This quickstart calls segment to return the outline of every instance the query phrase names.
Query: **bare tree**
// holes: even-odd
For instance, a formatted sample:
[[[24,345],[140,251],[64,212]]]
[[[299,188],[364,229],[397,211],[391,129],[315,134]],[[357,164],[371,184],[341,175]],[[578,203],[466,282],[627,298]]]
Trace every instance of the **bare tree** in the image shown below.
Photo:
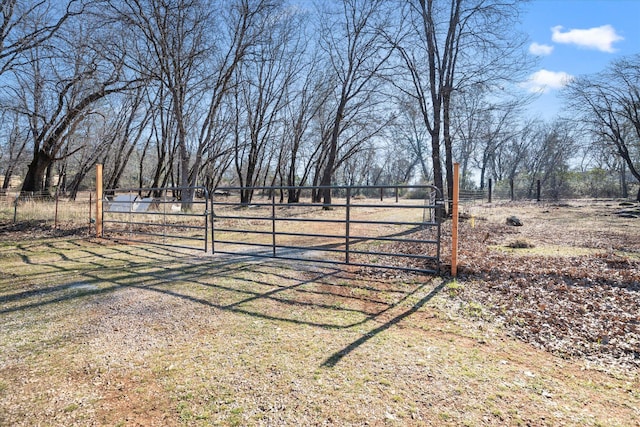
[[[482,166],[483,176],[490,173],[498,181],[505,179],[513,180],[519,172],[528,173],[525,164],[531,156],[535,159],[535,147],[539,146],[539,142],[543,137],[545,124],[538,120],[529,120],[520,125],[513,123],[505,123],[506,130],[494,132],[495,127],[489,128],[489,136],[477,160]]]
[[[419,162],[411,151],[398,150],[399,146],[392,139],[389,146],[382,145],[377,147],[372,144],[367,144],[365,150],[345,163],[345,170],[348,166],[352,166],[351,170],[348,175],[351,177],[351,181],[346,181],[352,185],[396,185],[408,183],[412,177],[415,168]]]
[[[4,177],[1,189],[7,190],[15,173],[20,173],[17,169],[24,159],[26,149],[29,139],[23,117],[15,110],[9,108],[3,109],[0,115],[0,163],[3,167]]]
[[[55,161],[60,160],[60,156],[72,154],[63,150],[67,139],[82,120],[86,118],[98,101],[111,94],[125,90],[131,84],[122,81],[122,61],[117,50],[112,50],[113,45],[104,33],[105,29],[91,19],[67,21],[68,26],[58,31],[55,36],[50,38],[48,46],[39,46],[24,52],[24,67],[12,70],[13,77],[11,89],[21,101],[21,113],[28,117],[33,151],[33,157],[23,182],[22,191],[37,191],[48,190],[49,185],[45,181],[46,175]]]
[[[484,141],[490,139],[487,129],[490,125],[491,113],[491,106],[484,102],[482,91],[475,88],[470,88],[464,92],[461,96],[455,98],[454,103],[457,114],[453,115],[451,122],[453,130],[453,135],[455,139],[454,147],[454,152],[461,166],[461,184],[463,188],[471,186],[468,181],[468,174],[474,154],[479,151],[482,146]],[[484,179],[484,172],[485,168],[482,168],[480,181],[482,186]]]
[[[191,122],[196,119],[188,114],[200,100],[199,94],[204,88],[201,71],[204,66],[209,45],[205,30],[211,25],[211,18],[214,11],[203,2],[196,0],[124,0],[111,3],[116,16],[130,28],[134,30],[132,44],[136,47],[130,51],[135,55],[128,60],[129,67],[136,68],[149,79],[161,86],[157,89],[162,92],[166,89],[167,101],[170,108],[169,125],[175,135],[179,159],[179,184],[183,189],[183,209],[190,210],[193,194],[186,187],[190,187],[189,178],[190,154],[189,143]]]
[[[222,119],[229,116],[223,111],[234,73],[249,50],[262,35],[264,29],[260,22],[279,3],[265,0],[236,0],[220,3],[207,0],[125,0],[112,3],[112,8],[125,26],[133,31],[131,54],[127,61],[131,68],[148,77],[155,87],[155,94],[151,108],[155,108],[153,132],[154,138],[145,145],[142,157],[147,157],[151,146],[155,146],[160,167],[155,170],[153,182],[163,186],[169,178],[182,187],[182,209],[189,210],[194,195],[193,187],[199,183],[211,181],[199,175],[218,162],[205,156],[227,151],[213,145],[224,144],[224,133],[219,131]],[[145,166],[141,158],[141,170]]]
[[[431,182],[433,170],[429,153],[429,133],[420,115],[415,102],[405,96],[398,101],[399,112],[396,120],[394,124],[392,133],[388,138],[395,144],[388,149],[395,152],[411,153],[412,160],[420,166],[420,178],[422,182]]]
[[[618,183],[618,194],[623,198],[629,198],[629,186],[627,168],[625,160],[614,152],[612,154],[612,148],[610,144],[597,139],[593,140],[593,135],[588,135],[587,138],[591,137],[591,143],[581,147],[584,152],[581,165],[581,171],[588,174],[593,173],[598,174],[603,171],[606,175],[615,176]],[[607,194],[608,197],[613,197],[615,193],[613,191]],[[601,181],[592,185],[596,187],[603,184]],[[597,197],[597,192],[593,197]]]
[[[77,16],[83,13],[86,1],[80,0],[58,1],[44,0],[2,0],[0,7],[0,75],[14,68],[23,66],[28,57],[25,53],[30,50],[42,45],[50,40],[70,18]]]
[[[327,108],[333,86],[320,66],[320,57],[317,50],[311,48],[310,54],[301,56],[303,63],[297,75],[297,80],[293,84],[291,90],[287,92],[287,99],[284,110],[284,122],[283,137],[281,149],[280,174],[286,176],[285,183],[288,187],[304,186],[311,177],[316,165],[316,172],[321,171],[323,163],[319,159],[319,155],[329,138],[329,134],[326,117],[323,113]],[[300,189],[289,188],[287,198],[288,203],[298,203],[300,196]]]
[[[232,109],[232,101],[227,100],[231,95],[233,79],[237,69],[254,47],[270,37],[270,21],[282,16],[282,1],[256,0],[237,0],[230,3],[229,9],[220,11],[225,18],[220,21],[224,30],[216,40],[212,61],[209,63],[210,71],[207,75],[208,98],[206,111],[199,131],[193,164],[189,176],[190,182],[196,182],[198,172],[203,170],[202,164],[218,165],[216,171],[217,179],[207,179],[211,183],[219,180],[230,163],[228,159],[229,150],[226,148],[225,133],[220,129],[228,129],[228,120],[233,117],[232,111],[225,111],[225,107]],[[222,157],[205,160],[203,155],[207,153]]]
[[[72,165],[74,173],[66,189],[70,198],[75,199],[83,181],[97,163],[105,164],[105,171],[104,188],[109,189],[117,188],[129,166],[134,153],[147,127],[151,114],[151,109],[142,109],[144,97],[144,89],[139,89],[119,97],[113,97],[109,102],[104,104],[99,112],[94,115],[95,121],[87,120],[73,137],[83,141],[80,145],[80,149],[74,156],[70,156],[68,160],[76,160]]]
[[[627,168],[634,178],[640,183],[640,54],[614,61],[604,72],[575,79],[566,88],[565,95],[571,110],[575,112],[576,119],[585,125],[588,130],[593,134],[596,140],[605,143],[610,149],[612,154],[619,156],[625,163]],[[640,187],[636,199],[640,202]]]
[[[170,103],[170,97],[163,85],[152,83],[147,83],[145,93],[145,108],[150,117],[148,128],[145,133],[138,161],[138,187],[164,188],[172,178],[174,169],[174,160],[177,150],[176,134],[172,119],[172,109]]]
[[[269,17],[263,22],[265,36],[258,41],[241,66],[236,68],[236,117],[240,122],[237,128],[239,134],[235,138],[235,170],[241,186],[246,188],[241,191],[241,202],[246,205],[251,201],[254,187],[261,177],[266,180],[273,158],[283,151],[275,147],[276,142],[281,141],[284,125],[284,109],[288,100],[288,95],[296,75],[300,70],[301,45],[298,36],[300,28],[300,21],[286,11],[272,11]]]
[[[535,145],[531,147],[527,157],[525,167],[529,177],[529,184],[527,192],[529,198],[533,197],[536,183],[539,179],[542,186],[546,186],[550,197],[557,200],[562,194],[565,173],[569,170],[569,162],[575,149],[574,127],[566,120],[557,120],[549,124],[542,124],[534,141]]]
[[[495,157],[502,152],[501,148],[517,140],[520,131],[519,124],[522,120],[521,116],[523,104],[527,98],[497,98],[495,94],[489,94],[477,87],[471,87],[459,92],[452,106],[456,113],[451,120],[454,153],[461,166],[461,173],[464,185],[471,185],[467,180],[472,166],[480,170],[480,188],[484,188],[486,177],[494,163],[502,160]]]
[[[210,127],[207,138],[209,142],[204,147],[203,156],[203,160],[198,173],[203,177],[203,181],[209,192],[213,192],[221,183],[224,178],[227,171],[231,168],[234,158],[235,151],[232,142],[232,134],[233,128],[232,111],[232,107],[220,107],[215,119]]]
[[[442,154],[443,150],[448,193],[451,201],[453,174],[453,142],[451,118],[455,92],[473,86],[493,87],[504,81],[513,81],[527,68],[523,49],[524,41],[514,30],[519,6],[522,2],[514,0],[507,1],[495,0],[411,0],[406,15],[409,32],[400,44],[396,46],[409,73],[410,81],[408,87],[400,89],[413,97],[419,106],[423,121],[430,134],[434,184],[443,191]]]
[[[388,45],[383,31],[388,23],[389,3],[382,0],[342,0],[340,15],[326,13],[321,20],[323,26],[321,30],[322,37],[321,46],[326,52],[331,66],[330,71],[336,82],[335,93],[335,105],[330,124],[330,136],[320,181],[320,185],[327,187],[331,185],[333,175],[341,160],[344,161],[358,149],[358,145],[352,142],[363,142],[381,131],[384,125],[380,123],[372,128],[361,127],[352,131],[346,136],[345,131],[356,124],[357,118],[363,120],[367,110],[375,109],[378,103],[375,97],[382,84],[381,78],[392,52]],[[331,191],[326,187],[322,192],[324,207],[331,205]],[[353,143],[340,158],[340,148],[350,142]],[[369,116],[370,120],[374,121],[374,116]]]

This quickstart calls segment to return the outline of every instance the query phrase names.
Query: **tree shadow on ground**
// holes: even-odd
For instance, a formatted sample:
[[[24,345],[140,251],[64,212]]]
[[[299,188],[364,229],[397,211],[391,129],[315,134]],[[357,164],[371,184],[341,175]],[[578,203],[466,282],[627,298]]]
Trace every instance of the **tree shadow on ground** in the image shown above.
[[[320,266],[312,262],[296,262],[241,256],[219,256],[183,254],[154,247],[115,245],[99,247],[80,241],[44,243],[44,250],[30,245],[16,245],[16,257],[22,261],[22,267],[17,268],[10,278],[0,280],[0,314],[37,309],[51,305],[116,293],[130,288],[180,299],[196,304],[251,317],[335,330],[343,330],[387,318],[405,307],[409,308],[329,357],[321,366],[332,367],[347,355],[374,336],[388,329],[417,311],[435,296],[445,285],[444,280],[412,306],[412,302],[434,285],[431,276],[416,276],[413,280],[396,282],[371,277],[361,278],[338,267]]]

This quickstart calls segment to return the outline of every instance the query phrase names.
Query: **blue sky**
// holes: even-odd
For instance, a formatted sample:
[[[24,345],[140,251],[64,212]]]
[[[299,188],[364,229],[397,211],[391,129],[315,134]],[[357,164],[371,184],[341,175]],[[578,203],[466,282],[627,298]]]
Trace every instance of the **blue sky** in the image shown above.
[[[523,86],[528,91],[541,94],[531,106],[531,113],[547,119],[552,118],[563,109],[558,93],[565,82],[573,76],[595,73],[604,70],[611,61],[619,57],[640,53],[640,0],[532,0],[525,8],[522,18],[523,28],[530,38],[529,52],[539,58],[539,63]]]

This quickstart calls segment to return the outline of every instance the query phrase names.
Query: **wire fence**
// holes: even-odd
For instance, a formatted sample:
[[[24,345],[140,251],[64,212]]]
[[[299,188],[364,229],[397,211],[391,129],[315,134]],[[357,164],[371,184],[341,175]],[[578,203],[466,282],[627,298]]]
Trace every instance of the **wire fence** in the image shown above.
[[[630,180],[624,184],[619,180],[614,180],[608,176],[593,173],[588,175],[576,177],[570,174],[562,175],[554,175],[546,179],[536,179],[526,176],[519,176],[513,179],[506,179],[494,182],[488,179],[487,197],[488,201],[497,200],[507,200],[516,201],[523,200],[546,201],[553,201],[586,198],[596,199],[633,198],[637,194],[638,184]]]
[[[478,189],[460,189],[460,203],[489,203],[501,201],[554,201],[579,199],[583,198],[598,199],[634,198],[638,190],[638,184],[628,184],[626,194],[620,186],[590,184],[588,183],[579,188],[566,182],[553,180],[546,182],[519,177],[515,179],[508,179],[495,182],[489,178],[486,188]]]
[[[37,223],[55,228],[85,226],[89,229],[91,225],[95,220],[95,195],[89,192],[79,194],[75,200],[60,196],[33,192],[21,193],[11,193],[3,190],[0,194],[0,218],[12,223]]]

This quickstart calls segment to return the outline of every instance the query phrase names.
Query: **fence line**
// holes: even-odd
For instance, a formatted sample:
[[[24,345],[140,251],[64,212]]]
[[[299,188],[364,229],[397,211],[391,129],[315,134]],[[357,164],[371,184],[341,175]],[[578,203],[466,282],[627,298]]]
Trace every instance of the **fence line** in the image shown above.
[[[91,200],[91,195],[87,201],[82,197],[78,200],[73,200],[56,194],[52,195],[45,193],[32,192],[26,193],[12,193],[5,192],[0,197],[1,206],[9,216],[14,224],[20,221],[47,223],[51,223],[54,228],[58,228],[64,223],[85,224],[89,228],[92,221],[91,215],[92,211]]]

